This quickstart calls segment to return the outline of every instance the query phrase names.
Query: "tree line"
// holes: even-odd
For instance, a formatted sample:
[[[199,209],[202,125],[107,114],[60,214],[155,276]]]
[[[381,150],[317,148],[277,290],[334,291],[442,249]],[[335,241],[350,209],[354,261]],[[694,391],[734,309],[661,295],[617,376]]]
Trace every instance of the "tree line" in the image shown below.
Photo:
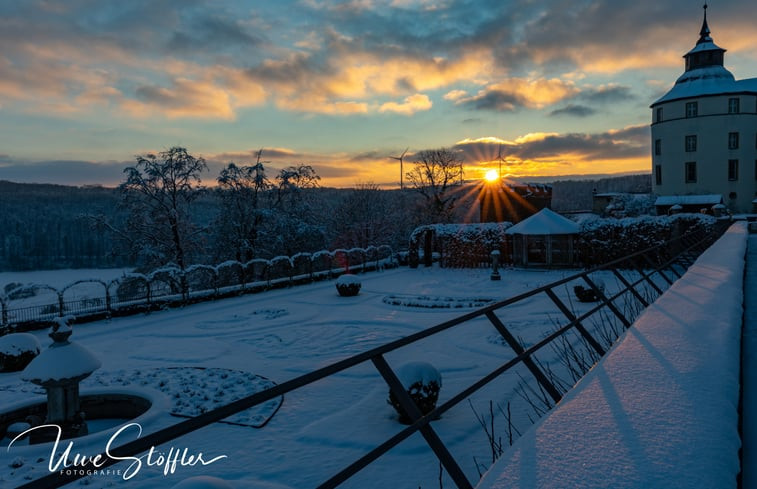
[[[134,165],[124,169],[124,180],[116,189],[94,186],[78,187],[0,182],[0,222],[4,223],[0,243],[0,270],[21,270],[128,266],[146,270],[169,264],[184,268],[195,263],[216,264],[228,260],[244,261],[319,250],[387,244],[398,250],[406,247],[411,231],[422,224],[475,221],[475,192],[463,184],[462,161],[457,153],[447,148],[422,151],[414,155],[406,179],[410,190],[383,190],[369,181],[347,189],[322,188],[319,174],[309,165],[300,163],[272,171],[261,149],[250,162],[229,162],[216,177],[214,186],[201,185],[209,167],[203,159],[178,146],[159,153],[136,156]],[[575,190],[575,184],[566,182],[566,189]]]
[[[436,150],[419,154],[418,163],[408,175],[423,192],[415,193],[383,190],[373,183],[356,184],[352,189],[322,188],[316,170],[305,164],[297,164],[271,172],[261,149],[252,162],[238,164],[230,161],[218,175],[214,186],[206,187],[200,183],[208,170],[206,162],[180,146],[163,152],[136,156],[134,165],[124,169],[124,181],[115,189],[94,186],[78,187],[0,182],[0,218],[4,224],[0,252],[0,270],[21,270],[94,267],[131,266],[146,270],[169,264],[183,268],[196,263],[220,263],[226,260],[244,261],[325,249],[362,247],[384,244],[403,248],[411,231],[421,223],[452,220],[455,199],[449,191],[458,174],[459,162],[450,150]]]

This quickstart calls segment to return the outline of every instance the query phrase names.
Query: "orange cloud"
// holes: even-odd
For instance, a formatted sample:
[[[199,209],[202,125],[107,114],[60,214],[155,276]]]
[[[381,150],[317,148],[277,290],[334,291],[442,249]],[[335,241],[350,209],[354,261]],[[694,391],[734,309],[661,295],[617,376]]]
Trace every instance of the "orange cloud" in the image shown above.
[[[405,98],[402,103],[390,102],[382,104],[379,108],[379,112],[391,112],[406,115],[413,115],[415,112],[428,110],[432,107],[432,103],[428,96],[424,94],[415,94]]]

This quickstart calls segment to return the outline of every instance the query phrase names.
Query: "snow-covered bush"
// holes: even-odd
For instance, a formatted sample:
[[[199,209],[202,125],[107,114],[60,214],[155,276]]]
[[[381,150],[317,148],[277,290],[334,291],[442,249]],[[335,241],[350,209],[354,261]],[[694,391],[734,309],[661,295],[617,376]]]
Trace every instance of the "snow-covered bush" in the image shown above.
[[[270,262],[269,275],[269,279],[272,280],[284,278],[288,278],[292,276],[292,262],[290,258],[286,256],[278,256],[273,258]]]
[[[310,277],[312,270],[312,257],[310,253],[298,253],[293,255],[291,260],[292,264],[293,276],[301,276]]]
[[[115,286],[115,299],[120,302],[142,300],[148,296],[149,284],[147,277],[140,274],[129,274],[115,280],[108,288],[112,291]]]
[[[331,269],[332,261],[332,254],[326,250],[322,250],[315,253],[311,256],[313,274],[318,275],[329,274]]]
[[[245,264],[245,276],[248,282],[264,282],[268,280],[269,262],[264,259],[253,259]]]
[[[186,269],[186,283],[190,292],[195,292],[215,289],[216,285],[216,271],[213,267],[205,265],[192,265]]]
[[[690,232],[700,231],[709,233],[713,231],[716,220],[711,216],[699,214],[681,214],[674,216],[645,216],[634,218],[600,218],[584,220],[581,224],[581,229],[575,245],[578,260],[586,266],[602,264],[661,244]]]
[[[420,362],[410,362],[401,366],[397,371],[397,375],[403,386],[422,414],[425,415],[435,409],[442,383],[441,373],[430,363]],[[411,419],[402,407],[394,394],[390,389],[388,403],[393,406],[399,415],[399,422],[406,424],[412,423]]]
[[[424,237],[427,232],[431,232],[433,237],[432,251],[440,254],[440,266],[454,268],[488,266],[491,262],[490,253],[494,250],[499,250],[503,257],[509,256],[505,231],[512,225],[508,222],[502,223],[456,224],[440,224],[421,226],[415,229],[410,237],[409,248],[409,257],[411,266],[416,262],[424,245]]]
[[[344,270],[348,274],[350,270],[349,256],[348,251],[344,249],[335,249],[332,254],[332,261],[331,268],[337,270]]]
[[[358,295],[361,288],[361,283],[359,279],[356,275],[350,274],[344,274],[339,277],[336,282],[336,288],[340,296],[349,297]]]
[[[27,333],[13,333],[0,337],[0,372],[13,372],[22,370],[41,352],[41,345],[35,336]]]
[[[217,275],[216,278],[218,287],[227,287],[243,284],[243,266],[239,261],[229,260],[216,266],[216,271]]]

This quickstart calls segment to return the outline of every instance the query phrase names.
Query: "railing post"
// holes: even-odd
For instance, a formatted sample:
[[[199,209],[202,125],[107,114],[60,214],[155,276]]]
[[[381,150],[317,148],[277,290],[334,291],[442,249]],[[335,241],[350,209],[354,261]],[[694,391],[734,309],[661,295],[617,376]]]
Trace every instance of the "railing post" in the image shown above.
[[[556,404],[563,397],[558,390],[535,363],[529,355],[523,359],[523,362],[535,377],[537,381],[547,392]],[[487,311],[486,316],[515,353],[520,356],[525,350],[516,339],[509,331],[501,320],[496,315],[493,311]]]
[[[547,296],[552,300],[569,321],[574,322],[576,328],[582,336],[601,357],[606,353],[604,349],[585,328],[582,324],[567,306],[557,296],[552,289],[547,289],[546,292]]]
[[[427,424],[419,429],[424,438],[459,489],[473,489],[473,487],[451,454],[431,426]],[[423,417],[423,415],[407,392],[399,379],[381,354],[371,359],[373,363],[388,385],[397,400],[413,422]]]

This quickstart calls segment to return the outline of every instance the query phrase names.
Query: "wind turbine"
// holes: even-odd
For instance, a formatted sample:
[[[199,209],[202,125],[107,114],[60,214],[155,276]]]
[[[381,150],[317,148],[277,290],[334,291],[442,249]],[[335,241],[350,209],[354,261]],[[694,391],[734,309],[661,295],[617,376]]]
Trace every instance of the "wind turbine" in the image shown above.
[[[403,177],[404,179],[403,160],[405,155],[409,149],[409,147],[402,152],[402,153],[399,157],[391,156],[388,157],[399,161],[400,163],[400,186],[401,190],[404,189],[404,183]]]

